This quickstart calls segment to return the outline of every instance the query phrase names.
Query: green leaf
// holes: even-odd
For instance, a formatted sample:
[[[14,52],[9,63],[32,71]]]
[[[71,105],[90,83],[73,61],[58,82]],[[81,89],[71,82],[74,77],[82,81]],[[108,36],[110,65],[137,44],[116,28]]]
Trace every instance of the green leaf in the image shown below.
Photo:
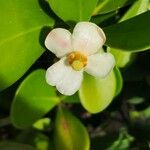
[[[122,49],[110,48],[110,52],[112,53],[115,58],[116,62],[116,66],[122,68],[126,66],[129,62],[131,58],[131,52],[120,50]]]
[[[37,149],[35,150],[54,150],[52,140],[51,138],[53,137],[51,135],[47,135],[43,132],[42,134],[42,132],[30,129],[26,129],[28,130],[23,130],[18,133],[20,134],[17,134],[17,138],[15,138],[15,142],[16,141],[19,143],[24,143],[32,145]],[[17,148],[16,150],[18,150]]]
[[[37,150],[35,148],[29,145],[17,143],[9,142],[1,142],[0,145],[0,150]]]
[[[144,110],[139,112],[141,116],[141,117],[146,118],[150,118],[150,107],[148,107]]]
[[[117,81],[116,88],[116,96],[121,92],[123,85],[123,79],[120,71],[116,66],[114,70],[114,71],[116,78],[116,83]]]
[[[99,149],[100,147],[101,149],[102,150],[105,150],[117,139],[118,135],[117,134],[119,133],[113,133],[112,135],[112,133],[101,135],[100,134],[100,133],[99,134],[99,135],[94,137],[94,138],[91,139],[91,146],[93,150],[101,150]],[[102,131],[104,130],[98,132],[101,132],[107,133],[105,132],[107,131]],[[96,133],[97,135],[97,132]]]
[[[57,114],[55,122],[54,137],[54,142],[56,150],[89,150],[90,148],[90,142],[88,134],[85,127],[82,124],[78,119],[69,112],[66,110],[62,108],[59,108]]]
[[[144,102],[144,98],[142,97],[133,97],[129,99],[128,98],[128,103],[133,105],[137,105],[143,103]]]
[[[90,21],[95,23],[96,24],[100,25],[101,26],[102,26],[104,22],[108,23],[108,21],[112,19],[114,17],[116,17],[116,12],[114,12],[116,11],[105,14],[98,15],[92,16],[91,20]]]
[[[128,150],[130,147],[131,142],[135,139],[130,135],[128,134],[125,128],[121,128],[119,136],[117,140],[115,141],[113,142],[115,143],[111,143],[113,144],[106,149],[107,150]]]
[[[49,137],[44,134],[40,133],[37,133],[34,139],[33,140],[35,146],[37,150],[52,150],[52,148],[50,144],[50,140]]]
[[[64,100],[63,101],[63,102],[68,103],[80,103],[80,100],[78,94],[77,93],[71,96],[66,96]]]
[[[125,14],[121,19],[120,22],[121,22],[128,19],[140,14],[146,12],[148,9],[149,0],[139,0],[135,1],[135,2],[132,6]]]
[[[130,3],[134,1],[135,0],[129,0],[131,1],[127,0],[99,0],[97,7],[95,8],[93,14],[102,14],[110,12],[118,9],[126,5],[127,4],[129,4],[126,2],[130,2]]]
[[[116,88],[117,84],[116,77],[114,71],[112,71],[107,77],[103,79],[101,78],[96,78],[91,76],[87,74],[85,74],[83,82],[81,87],[79,91],[79,95],[80,97],[81,103],[85,109],[91,113],[97,113],[104,110],[110,103],[115,95],[116,95]]]
[[[83,21],[87,21],[89,20],[96,5],[98,0],[47,0],[50,5],[50,6],[52,9],[56,14],[57,15],[62,19],[65,21],[72,21],[76,22]]]
[[[118,132],[114,132],[114,130],[111,130],[109,134],[107,133],[108,131],[103,131],[103,132],[108,134],[106,134],[97,136],[97,137],[92,138],[92,143],[91,145],[93,150],[101,150],[98,148],[101,148],[103,150],[127,150],[131,149],[129,148],[134,139],[134,137],[128,134],[127,129],[123,127],[116,131]],[[113,122],[109,122],[110,126],[109,124],[110,127],[113,126]],[[106,124],[105,122],[105,127],[108,128]]]
[[[34,122],[38,120],[54,107],[56,105],[60,102],[58,96],[57,98],[56,92],[54,87],[48,85],[45,80],[45,71],[43,70],[37,70],[30,74],[22,83],[18,89],[15,96],[14,100],[12,104],[11,111],[11,118],[12,122],[16,127],[21,128],[26,128],[31,126]]]
[[[145,120],[146,119],[150,119],[150,107],[147,107],[147,108],[141,111],[139,111],[133,110],[129,112],[130,117],[132,120],[136,119],[134,120],[138,119],[137,120],[141,119]]]
[[[0,0],[0,14],[1,18],[0,31],[0,83],[0,90],[4,89],[12,84],[22,76],[44,51],[40,42],[42,43],[45,41],[40,41],[41,39],[41,34],[40,36],[41,29],[45,26],[53,26],[54,22],[51,18],[46,15],[40,7],[38,0],[7,0],[7,2],[4,0]]]
[[[148,10],[148,6],[149,0],[139,0],[135,2],[132,6],[125,14],[121,19],[120,22],[121,22],[128,19],[140,14]],[[116,61],[116,65],[119,67],[123,67],[127,65],[130,61],[131,57],[131,52],[123,51],[119,49],[110,48],[110,52],[115,56]]]
[[[150,27],[150,21],[147,20],[150,20],[150,11],[148,11],[146,12],[141,14],[128,20],[122,22],[108,27],[104,28],[104,32],[105,32],[107,38],[106,45],[110,47],[127,51],[133,52],[142,51],[146,50],[150,48],[150,39],[149,41],[150,35],[150,30],[149,25]]]
[[[41,119],[40,119],[33,124],[33,126],[35,129],[43,131],[50,127],[51,119],[49,118],[43,118]]]

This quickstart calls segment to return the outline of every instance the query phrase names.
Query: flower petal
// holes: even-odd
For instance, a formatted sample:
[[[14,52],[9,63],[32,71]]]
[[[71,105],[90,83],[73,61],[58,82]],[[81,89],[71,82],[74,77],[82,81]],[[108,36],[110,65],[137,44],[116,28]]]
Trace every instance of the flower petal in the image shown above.
[[[93,76],[97,77],[101,77],[103,78],[107,76],[113,68],[115,63],[115,60],[113,55],[109,53],[104,53],[100,54],[99,53],[89,56],[88,61],[88,63],[85,69],[86,72]]]
[[[55,29],[54,29],[50,32],[46,38],[45,42],[45,46],[58,57],[61,57],[65,55],[71,51],[72,51],[71,42],[71,34],[68,30],[61,28],[57,28]]]
[[[83,77],[83,71],[76,71],[72,69],[73,68],[69,66],[66,61],[66,58],[64,57],[58,62],[53,65],[47,69],[46,75],[46,79],[47,83],[53,86],[56,86],[57,90],[62,94],[67,95],[73,95],[80,87]]]
[[[83,51],[87,54],[90,55],[95,53],[102,47],[105,42],[106,38],[104,33],[102,29],[95,24],[90,22],[79,22],[75,27],[73,32],[72,39],[73,47],[75,51]]]

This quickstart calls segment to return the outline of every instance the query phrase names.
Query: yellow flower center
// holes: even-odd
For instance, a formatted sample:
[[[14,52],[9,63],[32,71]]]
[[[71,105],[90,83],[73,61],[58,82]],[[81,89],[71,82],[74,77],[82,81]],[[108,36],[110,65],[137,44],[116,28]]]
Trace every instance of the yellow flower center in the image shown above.
[[[87,64],[87,56],[84,54],[78,51],[73,51],[75,52],[70,53],[67,57],[68,62],[72,67],[74,70],[79,71],[83,69]]]

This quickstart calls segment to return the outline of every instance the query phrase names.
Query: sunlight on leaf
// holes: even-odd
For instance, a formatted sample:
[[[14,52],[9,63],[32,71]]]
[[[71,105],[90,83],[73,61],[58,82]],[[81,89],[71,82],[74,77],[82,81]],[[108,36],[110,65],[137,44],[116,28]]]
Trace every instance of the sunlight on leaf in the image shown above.
[[[43,118],[39,120],[34,123],[33,126],[35,129],[43,131],[44,130],[49,127],[50,127],[51,119],[49,118]]]
[[[45,80],[45,71],[43,70],[37,70],[32,73],[22,82],[17,91],[11,107],[11,118],[13,125],[14,125],[19,128],[26,128],[32,126],[32,124],[38,120],[43,116],[55,106],[60,102],[59,98],[56,94],[56,91],[54,87],[48,85]]]
[[[50,5],[52,9],[56,14],[57,15],[62,19],[65,21],[71,21],[69,22],[73,21],[75,22],[82,21],[87,21],[91,18],[92,12],[96,5],[98,0],[47,0]]]
[[[132,2],[135,0],[99,0],[97,7],[95,8],[93,13],[94,15],[98,14],[102,14],[110,12],[118,9],[122,7],[127,5],[127,4]]]
[[[42,46],[43,42],[39,40],[41,40],[41,35],[40,35],[42,31],[45,26],[51,26],[51,28],[54,24],[54,21],[50,17],[46,15],[42,9],[40,7],[38,0],[10,0],[4,1],[6,0],[0,0],[0,14],[1,18],[0,31],[0,83],[0,91],[6,88],[11,85],[19,79],[29,68],[41,55],[44,51],[44,49]]]
[[[116,89],[117,85],[116,76],[114,72],[113,70],[107,77],[103,79],[101,78],[95,78],[85,73],[84,80],[79,91],[79,95],[80,97],[81,103],[85,109],[91,113],[97,113],[104,110],[110,103],[115,95],[116,93]]]

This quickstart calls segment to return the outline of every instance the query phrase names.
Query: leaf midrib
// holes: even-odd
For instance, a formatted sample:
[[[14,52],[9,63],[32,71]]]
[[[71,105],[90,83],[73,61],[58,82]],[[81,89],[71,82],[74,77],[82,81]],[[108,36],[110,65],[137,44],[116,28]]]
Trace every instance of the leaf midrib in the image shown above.
[[[12,36],[9,38],[7,38],[1,41],[0,43],[0,47],[4,44],[10,41],[12,41],[18,38],[28,34],[36,31],[37,30],[39,30],[42,26],[41,25],[30,29],[26,31],[24,31]]]

